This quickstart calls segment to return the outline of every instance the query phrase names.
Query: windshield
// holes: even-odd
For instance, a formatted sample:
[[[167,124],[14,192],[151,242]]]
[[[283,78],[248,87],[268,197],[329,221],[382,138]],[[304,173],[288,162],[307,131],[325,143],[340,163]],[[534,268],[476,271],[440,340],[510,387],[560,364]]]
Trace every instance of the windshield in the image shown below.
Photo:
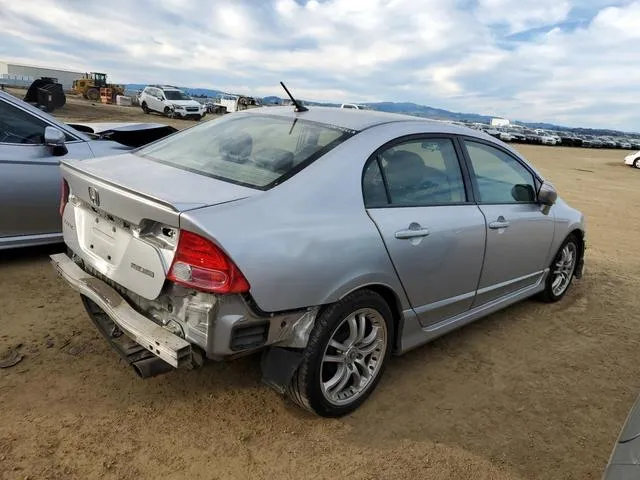
[[[191,100],[191,97],[189,96],[183,92],[178,90],[165,90],[164,92],[166,99],[171,100]]]
[[[136,154],[169,165],[245,186],[266,190],[287,179],[357,132],[318,123],[292,118],[285,118],[267,115],[244,115],[228,116],[196,126],[139,149]]]

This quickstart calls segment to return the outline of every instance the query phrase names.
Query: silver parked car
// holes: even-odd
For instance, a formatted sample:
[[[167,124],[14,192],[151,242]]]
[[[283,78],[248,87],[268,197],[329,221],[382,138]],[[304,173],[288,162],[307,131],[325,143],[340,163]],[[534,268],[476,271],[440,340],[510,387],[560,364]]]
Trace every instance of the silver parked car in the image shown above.
[[[0,206],[0,249],[61,242],[62,238],[59,208],[61,177],[58,166],[61,159],[111,155],[130,150],[176,131],[173,127],[155,124],[122,123],[116,124],[77,123],[72,125],[59,122],[55,118],[7,93],[0,91]]]
[[[339,416],[355,410],[374,390],[392,353],[401,354],[452,330],[535,294],[550,302],[562,299],[574,278],[582,275],[585,246],[583,215],[558,198],[554,188],[512,148],[486,134],[465,128],[402,115],[319,107],[298,113],[289,107],[269,107],[235,113],[189,129],[128,154],[84,161],[62,161],[65,186],[63,204],[64,239],[70,251],[51,257],[61,276],[80,293],[90,317],[121,355],[145,378],[178,367],[198,367],[204,358],[221,361],[264,349],[262,363],[264,380],[303,407],[323,416]]]

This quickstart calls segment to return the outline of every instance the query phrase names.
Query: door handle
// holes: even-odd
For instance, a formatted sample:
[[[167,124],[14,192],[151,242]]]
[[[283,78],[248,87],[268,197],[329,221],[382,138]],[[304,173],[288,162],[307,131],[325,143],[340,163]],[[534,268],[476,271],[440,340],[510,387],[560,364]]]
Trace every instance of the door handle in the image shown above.
[[[489,224],[489,228],[492,229],[497,229],[508,228],[510,224],[510,222],[506,220],[503,216],[499,216],[497,220],[490,223]]]
[[[395,232],[395,239],[409,239],[416,238],[425,237],[429,235],[429,230],[425,228],[419,228],[415,229],[410,229],[402,230]]]

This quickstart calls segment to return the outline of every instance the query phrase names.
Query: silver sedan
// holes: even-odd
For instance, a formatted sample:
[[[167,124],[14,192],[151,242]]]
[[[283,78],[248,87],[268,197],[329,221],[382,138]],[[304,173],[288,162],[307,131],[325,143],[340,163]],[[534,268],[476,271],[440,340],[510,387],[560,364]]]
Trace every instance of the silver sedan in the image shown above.
[[[107,124],[87,123],[65,124],[46,113],[5,92],[0,92],[0,249],[29,246],[61,242],[62,238],[60,217],[58,213],[61,181],[59,166],[60,159],[94,157],[124,152],[175,132],[175,128],[166,125],[129,123]]]
[[[69,253],[51,256],[56,269],[80,295],[93,322],[137,373],[145,378],[180,367],[197,367],[206,359],[229,359],[262,350],[263,380],[304,408],[323,416],[341,416],[354,410],[374,391],[392,354],[400,354],[525,298],[536,296],[549,303],[560,300],[583,271],[585,246],[584,216],[559,198],[553,186],[513,148],[479,131],[407,116],[346,109],[311,107],[307,112],[285,107],[268,107],[233,114],[194,127],[125,155],[62,163],[64,237]]]

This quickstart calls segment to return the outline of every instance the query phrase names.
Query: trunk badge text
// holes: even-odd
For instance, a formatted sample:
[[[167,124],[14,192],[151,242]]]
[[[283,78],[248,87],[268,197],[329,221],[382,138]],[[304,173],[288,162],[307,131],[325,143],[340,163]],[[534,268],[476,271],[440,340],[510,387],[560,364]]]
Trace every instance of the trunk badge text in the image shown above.
[[[92,204],[93,205],[97,207],[100,206],[100,200],[99,193],[96,188],[89,186],[91,187],[88,187],[89,198]]]
[[[155,276],[154,272],[150,270],[140,266],[134,263],[131,263],[130,265],[132,269],[133,269],[148,276],[152,278]]]

